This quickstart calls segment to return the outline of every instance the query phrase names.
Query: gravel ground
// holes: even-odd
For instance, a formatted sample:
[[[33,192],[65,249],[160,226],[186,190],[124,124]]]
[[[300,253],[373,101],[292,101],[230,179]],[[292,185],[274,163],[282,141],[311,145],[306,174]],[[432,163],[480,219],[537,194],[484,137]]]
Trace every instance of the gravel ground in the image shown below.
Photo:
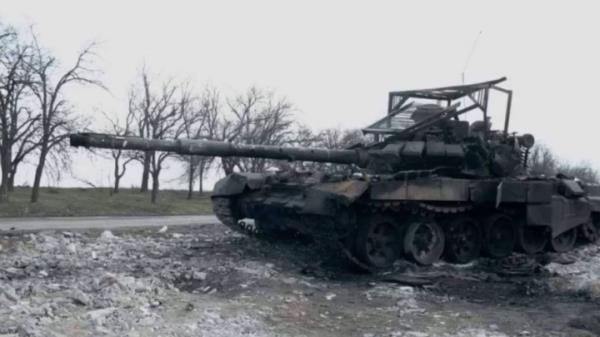
[[[500,261],[485,260],[462,266],[442,264],[423,269],[406,263],[399,263],[395,272],[381,275],[359,274],[336,257],[324,258],[325,254],[308,243],[286,242],[274,244],[230,233],[221,224],[203,226],[105,231],[93,230],[33,232],[0,232],[0,336],[350,336],[370,337],[485,336],[595,336],[600,334],[600,246],[582,247],[567,255],[545,255],[534,258],[516,256]]]

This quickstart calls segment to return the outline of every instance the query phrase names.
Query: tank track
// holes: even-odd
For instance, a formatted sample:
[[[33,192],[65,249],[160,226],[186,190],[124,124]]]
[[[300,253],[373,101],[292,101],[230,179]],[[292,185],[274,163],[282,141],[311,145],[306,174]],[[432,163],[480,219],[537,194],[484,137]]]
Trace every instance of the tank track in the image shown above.
[[[282,230],[272,226],[269,222],[264,220],[254,219],[254,223],[250,224],[240,222],[241,216],[235,213],[238,206],[235,199],[226,197],[212,197],[213,211],[217,218],[230,229],[238,233],[270,240],[275,240],[291,235]]]
[[[362,211],[369,213],[392,212],[404,212],[423,217],[439,215],[452,215],[464,213],[470,210],[469,205],[440,205],[424,203],[411,203],[394,201],[392,202],[374,202],[372,201],[361,206]],[[237,204],[236,199],[227,197],[213,197],[212,200],[214,213],[221,222],[234,232],[264,239],[277,241],[277,235],[268,235],[270,231],[259,223],[255,221],[256,228],[247,228],[238,223],[240,217],[236,211]],[[344,258],[355,266],[363,270],[372,272],[376,270],[366,264],[357,256],[352,244],[348,245],[348,242],[331,231],[326,231],[322,233],[314,233],[312,236],[316,245],[316,249],[320,251],[325,255],[335,254]],[[319,228],[323,226],[318,226],[322,219],[306,217],[301,221],[314,223],[314,226],[309,226],[306,222],[304,226]]]
[[[421,202],[419,203],[419,207],[429,212],[440,214],[455,214],[464,213],[472,209],[474,207],[471,205],[440,205]]]
[[[247,234],[242,227],[238,225],[238,218],[235,214],[234,207],[234,202],[231,198],[223,197],[212,197],[213,210],[219,221],[235,232],[243,234]]]
[[[416,218],[452,221],[456,219],[469,218],[471,213],[475,208],[471,205],[460,204],[392,201],[370,201],[358,205],[357,211],[367,217],[379,214],[387,214],[393,218],[393,214],[403,213]],[[330,254],[341,255],[361,269],[369,271],[379,271],[372,267],[361,259],[354,247],[354,239],[357,229],[355,228],[344,234],[325,229],[323,225],[324,221],[331,220],[317,216],[310,216],[296,217],[290,210],[289,218],[282,214],[281,221],[303,221],[302,228],[318,228],[318,231],[310,235],[318,250],[325,256]],[[263,239],[269,241],[277,241],[279,232],[273,232],[270,225],[255,220],[255,228],[247,228],[238,222],[240,215],[237,208],[239,205],[238,198],[220,197],[212,197],[214,213],[221,222],[234,232]],[[597,241],[597,235],[592,239],[588,241]],[[594,228],[600,228],[596,223]]]
[[[214,213],[221,223],[222,223],[230,229],[238,233],[270,240],[278,239],[272,235],[257,235],[257,228],[251,230],[242,226],[238,223],[239,217],[235,213],[235,200],[227,197],[213,197],[212,201]],[[326,255],[333,253],[338,254],[347,259],[356,266],[367,271],[372,271],[368,266],[364,264],[353,254],[352,250],[347,247],[330,232],[322,235],[312,236],[316,245],[316,249],[322,252]],[[316,219],[304,219],[304,221],[312,221],[316,225],[320,222]]]
[[[465,213],[473,209],[473,205],[457,204],[441,204],[422,202],[388,201],[371,201],[361,207],[361,208],[372,213],[383,212],[389,211],[390,212],[408,212],[413,214],[428,215],[448,215]]]

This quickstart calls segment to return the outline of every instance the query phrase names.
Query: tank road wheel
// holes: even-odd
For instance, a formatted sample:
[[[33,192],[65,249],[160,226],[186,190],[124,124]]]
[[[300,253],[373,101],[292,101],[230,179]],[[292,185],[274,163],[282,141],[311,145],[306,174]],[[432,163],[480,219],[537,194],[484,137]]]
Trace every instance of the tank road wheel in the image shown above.
[[[547,227],[543,226],[533,226],[523,225],[519,227],[518,232],[517,245],[520,251],[524,252],[526,254],[531,255],[536,254],[543,251],[547,244],[548,238]]]
[[[445,239],[443,230],[441,228],[433,219],[419,219],[408,224],[403,242],[403,249],[406,257],[422,265],[431,265],[439,260],[444,250]]]
[[[452,221],[446,226],[445,235],[446,240],[445,249],[445,254],[449,261],[459,263],[467,263],[477,258],[480,253],[482,241],[479,223],[475,220],[469,217],[461,217]]]
[[[573,248],[576,242],[577,236],[577,230],[578,229],[574,228],[565,232],[564,232],[557,236],[553,238],[549,241],[549,248],[553,251],[559,253],[567,252]]]
[[[358,231],[355,249],[360,260],[369,266],[380,269],[384,269],[390,267],[399,256],[398,252],[400,241],[399,229],[397,223],[389,217],[383,216],[375,216],[366,218],[361,224]]]
[[[599,235],[599,230],[595,223],[590,219],[591,220],[583,224],[579,227],[580,235],[581,238],[590,243],[594,243],[598,241]]]
[[[485,219],[483,229],[484,233],[484,243],[483,250],[486,255],[493,258],[501,258],[509,256],[512,252],[517,241],[517,232],[512,218],[503,214],[498,213],[492,215]]]

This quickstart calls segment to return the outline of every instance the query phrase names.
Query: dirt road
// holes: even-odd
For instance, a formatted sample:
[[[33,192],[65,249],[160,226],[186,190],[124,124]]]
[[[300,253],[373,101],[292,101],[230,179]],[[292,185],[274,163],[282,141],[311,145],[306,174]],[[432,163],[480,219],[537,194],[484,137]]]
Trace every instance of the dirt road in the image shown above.
[[[310,244],[293,242],[274,244],[231,233],[218,223],[199,226],[175,226],[159,233],[158,228],[139,229],[46,231],[36,233],[0,232],[0,336],[236,336],[342,336],[346,337],[509,336],[596,336],[600,331],[600,246],[583,247],[568,255],[541,256],[534,260],[520,256],[502,261],[484,260],[476,264],[460,266],[440,264],[430,268],[421,268],[405,263],[397,266],[398,273],[377,275],[356,273],[339,259],[327,256]],[[422,283],[418,286],[406,286],[407,281]]]

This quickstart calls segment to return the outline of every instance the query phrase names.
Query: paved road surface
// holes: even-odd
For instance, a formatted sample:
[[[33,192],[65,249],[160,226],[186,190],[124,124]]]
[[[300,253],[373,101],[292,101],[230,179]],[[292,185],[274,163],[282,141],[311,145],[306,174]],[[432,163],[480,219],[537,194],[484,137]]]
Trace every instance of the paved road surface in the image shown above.
[[[187,215],[185,216],[113,216],[91,217],[59,217],[17,218],[0,218],[0,231],[7,230],[32,230],[55,229],[75,229],[94,228],[109,229],[131,227],[160,227],[165,225],[170,226],[204,224],[210,224],[219,222],[214,215]]]

